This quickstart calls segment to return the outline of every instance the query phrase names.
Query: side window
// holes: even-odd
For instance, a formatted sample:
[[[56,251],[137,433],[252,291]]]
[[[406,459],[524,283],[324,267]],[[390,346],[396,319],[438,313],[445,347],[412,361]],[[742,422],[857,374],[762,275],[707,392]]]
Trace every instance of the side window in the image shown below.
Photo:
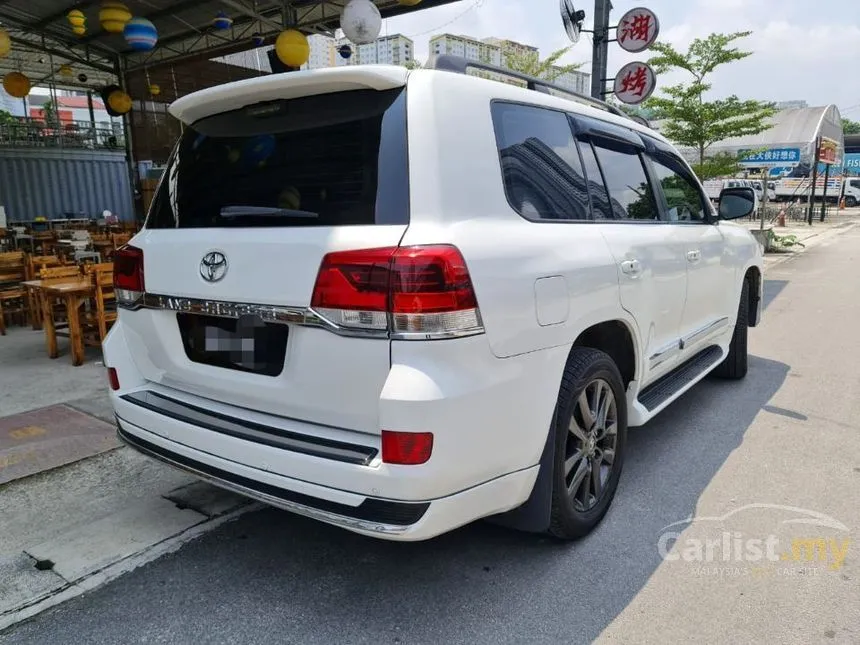
[[[578,142],[588,182],[588,188],[592,202],[592,210],[596,219],[612,219],[613,216],[609,198],[601,172],[592,144],[588,140]]]
[[[530,220],[591,220],[586,184],[579,156],[567,117],[564,113],[537,107],[495,102],[491,106],[506,195],[512,207],[522,216]]]
[[[651,159],[655,173],[659,181],[668,206],[668,222],[702,222],[706,220],[704,198],[695,181],[681,163],[672,157],[663,153],[657,153]]]
[[[648,179],[642,159],[636,149],[631,146],[621,145],[610,147],[596,140],[594,146],[603,174],[609,194],[612,219],[626,219],[646,221],[659,221],[659,215],[651,185]]]

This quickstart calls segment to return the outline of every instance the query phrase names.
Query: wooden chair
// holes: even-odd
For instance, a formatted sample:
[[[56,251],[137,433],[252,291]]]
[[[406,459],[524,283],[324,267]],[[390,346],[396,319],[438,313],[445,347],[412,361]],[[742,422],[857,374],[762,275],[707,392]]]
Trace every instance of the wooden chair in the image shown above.
[[[83,277],[80,268],[76,265],[64,265],[60,266],[43,268],[39,273],[39,278],[43,284],[56,284]],[[50,308],[50,314],[55,326],[59,329],[67,327],[68,318],[64,303],[62,299],[54,299],[46,303]]]
[[[27,272],[27,280],[34,280],[38,279],[42,269],[63,266],[62,260],[57,255],[30,255],[28,254],[26,258]]]
[[[16,251],[17,252],[0,253],[0,335],[6,335],[6,316],[20,316],[25,321],[28,313],[27,296],[25,290],[21,284],[26,279],[26,265],[24,252]]]
[[[87,272],[91,277],[94,287],[94,308],[84,313],[82,320],[84,336],[88,343],[99,347],[103,343],[109,329],[117,319],[117,312],[113,281],[113,266],[110,262],[87,266]]]

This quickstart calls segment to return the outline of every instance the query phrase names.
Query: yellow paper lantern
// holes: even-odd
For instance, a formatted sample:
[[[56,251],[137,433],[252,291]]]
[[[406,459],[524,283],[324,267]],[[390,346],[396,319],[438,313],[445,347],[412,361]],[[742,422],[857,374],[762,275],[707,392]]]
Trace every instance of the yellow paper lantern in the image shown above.
[[[59,67],[58,73],[65,77],[69,77],[73,76],[73,70],[71,66],[67,64],[64,64]]]
[[[131,97],[125,92],[121,90],[117,90],[109,94],[108,99],[108,104],[113,111],[119,114],[124,114],[131,110],[132,104]]]
[[[127,6],[120,2],[107,1],[102,3],[99,13],[99,20],[104,30],[110,33],[122,33],[126,24],[133,17]]]
[[[302,33],[291,28],[280,33],[275,42],[275,51],[280,61],[285,65],[290,67],[299,68],[308,61],[310,54],[310,47],[306,36]]]
[[[417,5],[422,1],[420,0],[398,0],[399,4],[406,6],[413,6]]]
[[[151,84],[149,87],[149,91],[152,96],[156,96],[160,95],[161,91],[160,86],[156,84]]]
[[[86,29],[85,25],[86,21],[86,17],[82,11],[76,9],[71,11],[67,15],[67,19],[72,27],[72,30],[76,35],[81,36],[86,33]]]
[[[10,37],[8,33],[4,30],[0,30],[0,57],[6,57],[11,50],[12,45]]]
[[[31,81],[27,76],[19,72],[10,72],[3,77],[3,87],[7,94],[15,98],[24,98],[29,94],[31,87]]]

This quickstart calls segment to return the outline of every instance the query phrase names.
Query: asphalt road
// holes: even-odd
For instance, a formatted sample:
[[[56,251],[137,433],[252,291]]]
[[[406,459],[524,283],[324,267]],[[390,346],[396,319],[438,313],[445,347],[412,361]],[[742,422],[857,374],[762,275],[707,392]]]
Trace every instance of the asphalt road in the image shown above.
[[[705,381],[649,425],[631,432],[627,464],[615,503],[598,531],[578,543],[565,545],[479,523],[426,543],[400,544],[371,540],[273,509],[248,514],[168,556],[12,629],[0,641],[8,643],[488,643],[669,642],[860,642],[860,546],[852,543],[860,527],[860,332],[859,261],[860,230],[851,230],[767,272],[765,323],[751,332],[751,370],[745,382]],[[673,550],[665,561],[658,549],[666,526],[679,521]],[[765,544],[773,545],[773,554],[761,555]]]

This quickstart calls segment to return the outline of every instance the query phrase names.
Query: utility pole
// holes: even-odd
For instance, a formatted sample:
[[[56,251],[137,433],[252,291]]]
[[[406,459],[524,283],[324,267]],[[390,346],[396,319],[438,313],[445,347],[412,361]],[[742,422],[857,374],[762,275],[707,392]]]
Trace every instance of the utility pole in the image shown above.
[[[611,0],[595,0],[592,68],[591,93],[593,98],[603,100],[604,96],[608,65],[609,21],[610,13],[613,7]]]
[[[816,148],[813,167],[811,188],[808,205],[807,222],[810,227],[813,223],[814,213],[816,192],[818,176],[818,169],[820,161],[821,139],[817,138],[815,142]]]

